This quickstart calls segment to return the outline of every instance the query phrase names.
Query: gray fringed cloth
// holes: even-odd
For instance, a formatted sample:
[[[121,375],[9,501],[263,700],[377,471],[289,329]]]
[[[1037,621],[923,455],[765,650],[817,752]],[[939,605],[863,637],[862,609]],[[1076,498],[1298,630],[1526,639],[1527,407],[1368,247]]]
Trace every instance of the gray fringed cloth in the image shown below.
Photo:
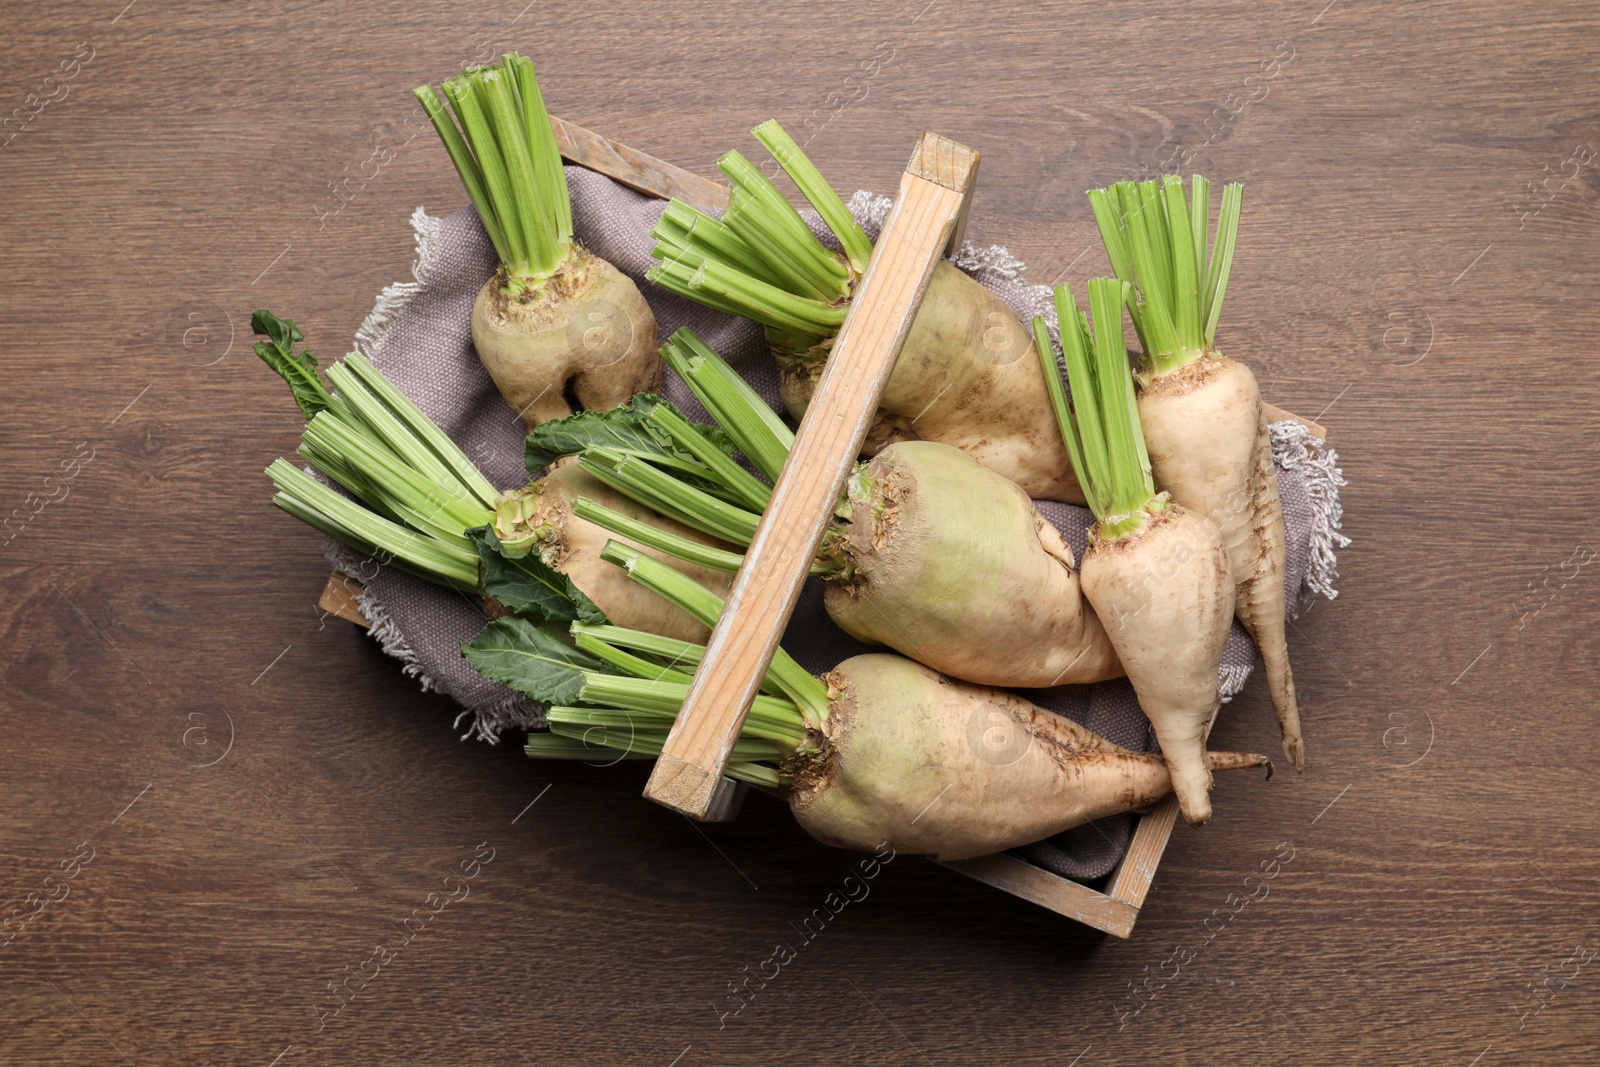
[[[418,209],[412,217],[418,248],[413,281],[388,286],[357,335],[357,346],[460,445],[494,485],[504,490],[525,484],[522,422],[498,393],[473,353],[469,312],[477,292],[496,267],[495,254],[471,207],[439,220]],[[336,568],[364,584],[359,603],[384,651],[398,658],[425,689],[447,693],[463,707],[469,735],[495,742],[505,730],[538,728],[541,710],[513,691],[472,671],[458,651],[486,622],[477,602],[329,543],[328,553]],[[568,166],[576,236],[583,244],[633,278],[653,309],[662,339],[684,325],[693,329],[779,410],[777,373],[758,325],[689,302],[646,282],[652,230],[665,205],[591,171]],[[1303,590],[1332,599],[1336,548],[1341,547],[1338,458],[1299,423],[1281,422],[1271,428],[1288,536],[1287,587],[1289,605],[1297,604]],[[1028,691],[1026,697],[1134,750],[1154,749],[1154,737],[1127,681]],[[1019,851],[1032,862],[1077,880],[1095,879],[1109,872],[1127,849],[1133,818],[1117,815]],[[1025,283],[1022,264],[1001,247],[978,248],[968,241],[954,262],[1006,301],[1025,322],[1038,313],[1056,324],[1049,288]],[[867,648],[842,634],[825,615],[819,580],[809,582],[782,643],[807,669],[818,673]],[[1220,669],[1225,697],[1240,691],[1256,660],[1255,649],[1236,622]],[[1081,560],[1091,515],[1083,508],[1042,501],[1039,509],[1065,536]],[[859,192],[848,207],[875,239],[891,206],[890,199]],[[689,390],[667,369],[662,393],[693,419],[708,418]],[[825,243],[834,241],[813,213],[806,218]]]

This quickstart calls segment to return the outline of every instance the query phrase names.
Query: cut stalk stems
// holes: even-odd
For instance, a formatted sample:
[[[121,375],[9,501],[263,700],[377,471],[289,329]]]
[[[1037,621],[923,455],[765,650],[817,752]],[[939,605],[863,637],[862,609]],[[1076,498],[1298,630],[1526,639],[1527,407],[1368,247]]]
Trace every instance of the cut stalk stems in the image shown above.
[[[838,239],[855,273],[864,274],[872,253],[872,242],[851,215],[840,197],[794,141],[775,120],[769,120],[754,128],[752,132],[796,185]]]
[[[358,352],[352,352],[342,363],[403,422],[414,438],[423,443],[448,468],[458,482],[483,505],[492,508],[499,496],[498,492],[454,442],[413,402]]]
[[[733,184],[729,205],[720,221],[686,206],[672,206],[652,234],[658,243],[652,254],[664,262],[649,273],[650,280],[691,299],[759,322],[802,350],[833,335],[842,324],[852,284],[870,258],[871,244],[836,194],[789,136],[773,121],[753,130],[840,240],[843,254],[824,247],[785,197],[749,160],[735,150],[723,155],[718,164]]]
[[[572,226],[570,197],[559,152],[531,61],[517,53],[506,53],[500,65],[470,68],[443,83],[443,94],[451,106],[448,112],[430,85],[413,90],[434,125],[491,240],[506,276],[524,284],[539,281],[557,272],[572,252]]]
[[[631,578],[660,595],[701,621],[703,625],[714,628],[724,608],[723,600],[678,571],[617,541],[609,541],[602,551],[602,558],[625,568]],[[785,695],[798,705],[809,726],[818,726],[827,717],[829,701],[826,686],[807,672],[781,648],[775,651],[770,668],[775,680]]]
[[[431,84],[414,89],[414,95],[422,105],[455,166],[472,203],[496,250],[497,256],[502,264],[513,262],[515,258],[514,251],[501,228],[480,168],[456,124]]]
[[[343,366],[336,364],[328,368],[328,377],[369,431],[387,446],[389,453],[430,484],[434,491],[467,508],[492,508],[493,495],[486,501],[474,494],[472,489],[460,483],[455,473],[426,444],[419,440],[359,378]]]
[[[664,747],[667,732],[653,734],[630,727],[625,734],[622,730],[586,725],[582,715],[592,709],[553,707],[546,711],[551,723],[551,735],[529,734],[527,753],[536,758],[580,759],[589,760],[603,753],[613,758],[657,758]],[[764,764],[748,762],[730,762],[725,772],[728,777],[768,787],[779,787],[783,782],[775,769]],[[569,716],[576,719],[576,724],[564,720]],[[615,750],[621,750],[622,756],[615,755]],[[735,751],[740,752],[740,747],[736,742]]]
[[[342,540],[349,538],[357,549],[372,555],[388,552],[451,583],[475,589],[478,578],[478,559],[476,553],[455,549],[438,539],[421,534],[380,517],[333,491],[284,460],[280,459],[268,467],[268,474],[281,492],[295,501],[302,508],[297,517],[309,509],[322,518],[319,528]]]
[[[591,634],[574,632],[572,636],[576,647],[594,657],[610,668],[640,679],[687,684],[692,681],[692,674],[636,656]]]
[[[691,682],[631,677],[585,672],[581,695],[584,702],[644,713],[664,715],[669,723],[677,714],[687,696]],[[804,741],[805,732],[798,708],[788,699],[757,694],[754,699],[741,733],[782,744],[791,751]]]
[[[672,200],[665,211],[659,229],[661,240],[673,242],[684,250],[703,246],[731,265],[760,280],[781,288],[786,279],[751,251],[741,238],[719,220],[677,200]],[[696,253],[700,260],[705,256]]]
[[[589,624],[574,622],[571,626],[572,636],[588,635],[616,647],[640,652],[676,669],[681,665],[697,668],[705,653],[705,646],[685,641],[609,624]],[[777,696],[782,692],[770,670],[763,678],[762,691]]]
[[[1206,317],[1205,339],[1207,346],[1214,346],[1215,334],[1235,252],[1242,202],[1242,184],[1233,183],[1224,187],[1222,203],[1220,208],[1216,243],[1207,277],[1205,313]]]
[[[745,558],[737,553],[705,545],[671,533],[631,518],[584,497],[579,497],[573,504],[572,513],[579,518],[591,522],[613,534],[665,553],[679,560],[730,573],[736,572]]]
[[[516,203],[506,165],[484,115],[469,77],[464,75],[446,80],[441,88],[450,104],[481,174],[489,206],[506,242],[509,258],[501,264],[507,272],[524,276],[532,273],[524,228],[516,212]]]
[[[736,149],[725,154],[717,163],[734,184],[735,193],[722,220],[745,239],[755,251],[775,267],[807,282],[815,288],[815,297],[828,301],[848,296],[850,274],[838,255],[821,244],[795,209],[775,186]],[[741,222],[749,228],[741,233]],[[752,240],[754,233],[764,239]],[[775,257],[791,257],[774,262]]]
[[[662,352],[664,358],[751,462],[770,480],[775,482],[793,445],[794,434],[781,419],[727,363],[689,329],[682,328],[669,338]]]
[[[711,536],[736,544],[749,545],[761,515],[741,509],[687,484],[656,468],[644,457],[629,456],[612,449],[598,447],[585,450],[578,464],[596,478],[642,504]]]
[[[608,532],[657,550],[681,561],[728,573],[736,573],[746,559],[742,554],[705,545],[640,522],[586,498],[579,497],[573,504],[573,514],[600,527]],[[821,558],[813,561],[809,574],[826,577],[835,573],[836,567]]]
[[[1187,365],[1215,348],[1215,334],[1233,260],[1242,199],[1242,186],[1235,182],[1224,186],[1214,241],[1207,252],[1212,187],[1204,177],[1194,176],[1187,200],[1182,180],[1169,175],[1160,182],[1121,182],[1087,194],[1115,276],[1132,286],[1125,301],[1143,349],[1143,375],[1164,375]]]
[[[688,422],[668,407],[663,405],[653,408],[647,417],[669,435],[671,439],[705,465],[714,480],[733,492],[747,507],[757,512],[764,510],[770,500],[771,489],[741,467],[708,440]]]

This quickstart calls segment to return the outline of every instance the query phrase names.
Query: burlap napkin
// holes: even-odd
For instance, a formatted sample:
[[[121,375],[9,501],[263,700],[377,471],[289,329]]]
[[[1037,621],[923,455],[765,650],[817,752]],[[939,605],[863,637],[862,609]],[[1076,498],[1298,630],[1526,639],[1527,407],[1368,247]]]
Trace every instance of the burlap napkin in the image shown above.
[[[418,209],[412,219],[419,243],[414,281],[387,288],[357,336],[358,347],[461,446],[497,488],[524,485],[522,422],[497,392],[470,345],[470,311],[474,297],[497,263],[492,249],[471,207],[439,220]],[[540,712],[512,690],[482,678],[460,657],[460,643],[473,637],[486,622],[477,602],[330,544],[330,560],[366,587],[360,602],[376,637],[426,689],[441,690],[461,704],[470,735],[494,742],[505,730],[538,727]],[[649,235],[665,203],[630,190],[592,171],[568,166],[577,239],[634,279],[652,307],[662,337],[690,326],[779,410],[776,371],[758,326],[699,306],[644,281],[651,264]],[[1292,606],[1306,589],[1331,598],[1340,514],[1336,457],[1297,423],[1275,424],[1273,442],[1288,532],[1287,591]],[[1145,751],[1154,747],[1153,735],[1126,680],[1026,692],[1037,704],[1069,716],[1118,744]],[[1132,817],[1121,816],[1093,823],[1022,851],[1032,862],[1083,881],[1107,874],[1127,849]],[[823,609],[820,582],[810,582],[785,636],[784,645],[806,668],[820,673],[865,648],[834,627]],[[979,248],[968,242],[955,263],[1003,298],[1026,321],[1037,312],[1055,323],[1048,287],[1027,285],[1021,264],[1002,247]],[[1222,664],[1224,693],[1240,690],[1256,659],[1252,643],[1236,622]],[[1082,557],[1091,516],[1082,508],[1042,501],[1040,509]],[[849,207],[875,239],[891,206],[888,198],[857,192]],[[694,418],[707,418],[694,396],[668,371],[662,392]],[[831,243],[818,218],[807,213],[814,231]]]

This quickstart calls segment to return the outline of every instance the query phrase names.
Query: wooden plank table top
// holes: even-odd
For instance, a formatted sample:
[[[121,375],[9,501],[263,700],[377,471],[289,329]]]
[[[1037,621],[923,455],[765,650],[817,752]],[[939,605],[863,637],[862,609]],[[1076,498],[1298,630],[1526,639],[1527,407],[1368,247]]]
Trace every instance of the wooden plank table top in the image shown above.
[[[0,219],[6,239],[1,293],[0,544],[0,782],[0,1064],[721,1063],[1580,1063],[1600,1048],[1600,820],[1592,771],[1600,533],[1595,530],[1596,376],[1582,361],[1600,324],[1600,96],[1591,55],[1600,15],[1590,4],[1358,4],[1049,4],[697,5],[239,5],[18,0],[6,8]],[[465,200],[432,131],[412,115],[411,87],[514,47],[534,57],[552,113],[703,175],[760,120],[777,117],[841,187],[891,192],[917,133],[934,129],[984,154],[969,237],[1010,247],[1038,283],[1105,271],[1084,189],[1163,168],[1246,182],[1240,249],[1218,338],[1279,405],[1332,427],[1349,485],[1338,601],[1318,604],[1289,631],[1309,739],[1307,773],[1218,778],[1213,823],[1174,831],[1131,940],[1119,942],[930,863],[893,860],[862,884],[858,857],[815,845],[779,805],[757,795],[734,824],[701,827],[638,797],[648,767],[533,764],[514,744],[459,743],[449,703],[418,691],[360,630],[313,606],[328,572],[310,531],[270,508],[263,466],[294,449],[300,423],[283,388],[249,352],[248,313],[263,306],[298,319],[320,354],[339,355],[383,286],[409,275],[413,208],[445,215]],[[1259,679],[1223,711],[1217,746],[1273,751],[1276,729]]]

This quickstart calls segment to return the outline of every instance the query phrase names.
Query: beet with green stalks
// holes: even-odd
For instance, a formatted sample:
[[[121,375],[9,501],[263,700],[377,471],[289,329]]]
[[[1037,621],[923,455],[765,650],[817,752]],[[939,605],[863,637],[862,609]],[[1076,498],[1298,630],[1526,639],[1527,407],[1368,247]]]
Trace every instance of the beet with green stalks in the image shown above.
[[[471,67],[442,85],[455,119],[430,85],[414,90],[445,145],[499,258],[499,268],[478,293],[471,314],[472,338],[477,354],[502,394],[529,428],[580,409],[606,410],[659,387],[661,373],[654,316],[631,279],[574,241],[570,199],[560,154],[530,60],[510,52],[498,66]]]

